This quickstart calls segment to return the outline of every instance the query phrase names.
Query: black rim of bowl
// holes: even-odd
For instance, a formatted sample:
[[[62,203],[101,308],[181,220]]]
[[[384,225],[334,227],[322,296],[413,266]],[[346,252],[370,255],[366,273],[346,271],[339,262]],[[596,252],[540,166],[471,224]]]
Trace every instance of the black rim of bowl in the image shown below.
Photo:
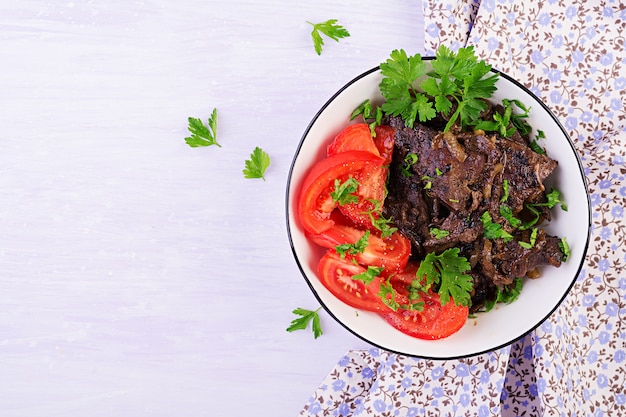
[[[522,334],[508,341],[488,349],[454,356],[431,356],[391,349],[373,341],[353,330],[335,315],[322,300],[303,268],[294,245],[292,235],[292,227],[289,216],[291,201],[290,191],[294,166],[299,155],[305,139],[312,127],[320,116],[331,103],[350,86],[365,77],[380,70],[379,65],[357,76],[347,83],[330,98],[326,102],[315,115],[303,133],[293,158],[287,178],[285,203],[287,232],[290,246],[295,260],[299,270],[316,299],[328,314],[343,327],[358,338],[378,348],[397,354],[419,358],[437,360],[449,360],[460,359],[479,355],[498,350],[510,345],[526,336],[543,324],[556,310],[563,302],[571,290],[580,274],[584,264],[591,236],[591,208],[589,192],[581,159],[569,135],[558,119],[543,101],[522,84],[502,71],[492,68],[491,71],[508,80],[524,91],[539,105],[548,113],[567,139],[570,147],[576,159],[580,173],[582,177],[586,196],[588,221],[586,239],[579,265],[568,286],[567,290],[546,316]],[[435,57],[422,57],[423,60],[431,60]]]

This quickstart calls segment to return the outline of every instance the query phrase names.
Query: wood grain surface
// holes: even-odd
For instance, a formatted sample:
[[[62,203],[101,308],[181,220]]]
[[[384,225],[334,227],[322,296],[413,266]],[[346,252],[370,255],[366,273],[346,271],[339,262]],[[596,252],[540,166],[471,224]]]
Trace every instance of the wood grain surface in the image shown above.
[[[286,0],[68,1],[0,1],[0,416],[295,416],[325,375],[348,349],[368,347],[323,313],[324,336],[314,341],[311,332],[286,333],[294,307],[315,308],[319,306],[296,267],[287,239],[284,206],[285,187],[292,156],[306,126],[322,104],[347,81],[383,61],[395,47],[419,53],[424,42],[420,2],[332,1],[291,2]],[[207,118],[214,107],[218,109],[218,141],[223,147],[191,148],[185,144],[188,116]],[[336,17],[352,34],[339,42],[327,40],[321,57],[314,53],[308,21],[319,22]],[[244,162],[257,145],[269,152],[272,161],[265,180],[243,179]]]

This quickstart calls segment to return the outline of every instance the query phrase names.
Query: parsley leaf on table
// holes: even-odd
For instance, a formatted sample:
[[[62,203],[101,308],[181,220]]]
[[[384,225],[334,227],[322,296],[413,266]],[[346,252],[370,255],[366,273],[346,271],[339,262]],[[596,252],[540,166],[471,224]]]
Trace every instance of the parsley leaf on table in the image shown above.
[[[321,55],[324,42],[320,32],[330,38],[338,42],[340,38],[350,37],[350,33],[342,26],[337,24],[337,19],[331,19],[320,23],[314,23],[307,21],[313,28],[311,35],[314,44],[314,48],[317,54]]]
[[[191,147],[198,147],[216,145],[221,148],[221,145],[216,141],[217,127],[217,109],[214,108],[208,120],[208,126],[205,126],[201,119],[190,117],[187,119],[189,124],[188,129],[191,134],[190,136],[185,138],[186,143]]]
[[[322,331],[320,322],[320,318],[318,313],[321,307],[316,310],[309,310],[301,308],[297,308],[292,311],[294,314],[300,316],[292,320],[289,326],[285,331],[292,332],[298,330],[305,330],[311,322],[311,326],[315,339],[322,335]]]
[[[438,292],[442,305],[447,304],[452,297],[456,305],[470,306],[471,300],[471,293],[473,286],[473,280],[471,276],[463,273],[470,270],[471,266],[466,258],[459,255],[459,248],[454,247],[446,250],[438,255],[434,253],[428,253],[420,265],[415,276],[422,277],[426,276],[426,284],[430,286],[434,284],[438,284],[439,288]]]
[[[261,178],[265,181],[264,173],[270,164],[270,158],[268,154],[257,146],[251,154],[250,159],[245,161],[245,168],[243,172],[245,178]]]

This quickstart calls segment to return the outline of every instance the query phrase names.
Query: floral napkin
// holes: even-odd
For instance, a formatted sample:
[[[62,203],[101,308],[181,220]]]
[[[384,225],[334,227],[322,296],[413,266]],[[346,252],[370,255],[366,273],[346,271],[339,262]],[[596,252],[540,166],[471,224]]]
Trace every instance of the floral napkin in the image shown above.
[[[616,0],[423,0],[426,35],[426,51],[432,54],[441,43],[456,48],[472,44],[478,56],[523,83],[549,106],[569,132],[583,162],[592,204],[592,236],[584,266],[571,292],[557,311],[534,332],[509,346],[493,352],[460,360],[439,361],[410,358],[376,349],[348,351],[301,410],[300,416],[584,416],[626,416],[626,208],[626,3]]]

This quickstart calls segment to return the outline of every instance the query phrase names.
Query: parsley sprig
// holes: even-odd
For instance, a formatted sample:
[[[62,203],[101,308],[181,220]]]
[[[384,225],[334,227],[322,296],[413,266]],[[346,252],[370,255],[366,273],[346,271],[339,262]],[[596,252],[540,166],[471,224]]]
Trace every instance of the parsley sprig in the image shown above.
[[[511,137],[516,131],[523,135],[529,135],[532,129],[525,119],[528,118],[530,109],[524,105],[521,101],[514,99],[512,100],[502,99],[503,112],[495,112],[492,116],[492,120],[481,120],[475,127],[475,129],[498,132],[502,137]],[[514,113],[514,105],[519,111]]]
[[[473,280],[471,276],[464,273],[471,269],[469,262],[465,257],[459,255],[460,251],[459,248],[454,247],[446,250],[438,255],[434,253],[428,253],[420,264],[416,274],[418,278],[425,277],[426,289],[437,284],[439,287],[438,292],[442,305],[447,304],[452,297],[456,305],[470,306],[471,302],[471,293],[473,286]]]
[[[208,125],[205,125],[201,119],[192,117],[188,117],[188,129],[191,135],[185,138],[186,143],[191,147],[199,147],[215,145],[221,147],[216,138],[217,134],[217,109],[214,108],[208,120]]]
[[[412,128],[416,120],[423,122],[433,119],[439,113],[448,119],[444,132],[448,131],[457,122],[464,128],[477,125],[480,121],[480,114],[488,108],[485,100],[491,97],[496,88],[496,83],[499,77],[498,73],[490,73],[492,67],[476,57],[472,46],[461,48],[455,53],[443,44],[436,51],[435,59],[431,61],[431,71],[426,72],[426,64],[422,59],[420,53],[409,57],[403,49],[392,51],[389,58],[380,67],[383,78],[379,86],[381,93],[385,99],[382,109],[386,114],[402,117],[408,127]]]
[[[426,65],[422,60],[420,53],[409,57],[403,49],[392,51],[389,59],[380,64],[381,73],[384,77],[378,87],[385,100],[381,108],[386,114],[402,117],[408,127],[412,128],[416,119],[423,123],[433,118],[436,114],[432,104],[426,95],[418,91],[414,84],[417,79],[425,75]]]
[[[245,168],[243,169],[243,173],[245,178],[261,178],[265,181],[264,175],[266,170],[270,164],[270,158],[268,154],[259,147],[255,147],[255,148],[251,154],[249,159],[245,161]]]
[[[315,51],[320,56],[323,48],[324,42],[321,33],[338,42],[342,38],[349,37],[350,33],[341,25],[337,24],[338,20],[336,19],[331,19],[320,23],[314,23],[307,21],[313,28],[311,34]]]
[[[311,328],[315,339],[322,335],[323,332],[321,326],[319,314],[321,307],[316,310],[310,310],[301,308],[297,308],[292,311],[295,315],[299,316],[291,321],[289,327],[287,327],[286,331],[291,332],[298,330],[305,330],[311,322]]]

